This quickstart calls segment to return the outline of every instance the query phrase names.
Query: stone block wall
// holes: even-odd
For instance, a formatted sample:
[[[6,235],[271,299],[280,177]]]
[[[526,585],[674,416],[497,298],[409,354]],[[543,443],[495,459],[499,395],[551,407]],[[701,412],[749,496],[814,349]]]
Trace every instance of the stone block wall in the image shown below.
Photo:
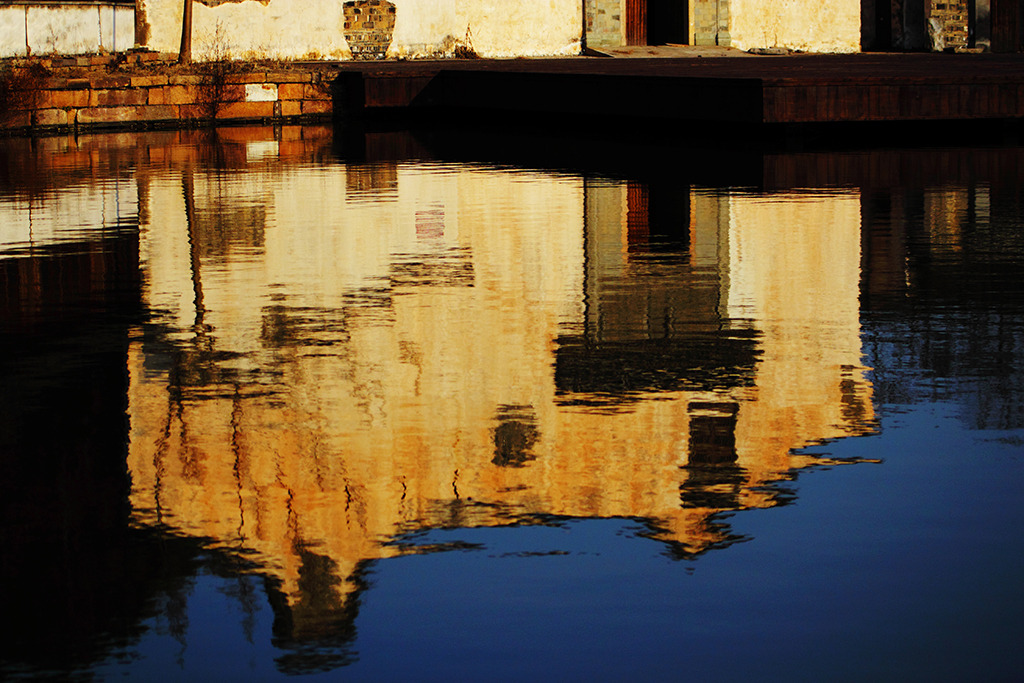
[[[730,25],[730,5],[729,0],[693,0],[691,8],[694,30],[694,45],[716,45],[731,46]]]
[[[623,0],[586,0],[586,40],[589,47],[617,47],[624,45],[623,17],[624,13]]]
[[[95,127],[174,127],[216,121],[261,121],[285,123],[328,119],[333,115],[331,75],[308,69],[259,69],[243,72],[184,71],[167,66],[121,72],[85,62],[114,58],[109,56],[62,59],[17,60],[9,69],[23,95],[7,111],[0,111],[0,130],[31,132],[50,132]],[[31,76],[20,76],[19,71]]]

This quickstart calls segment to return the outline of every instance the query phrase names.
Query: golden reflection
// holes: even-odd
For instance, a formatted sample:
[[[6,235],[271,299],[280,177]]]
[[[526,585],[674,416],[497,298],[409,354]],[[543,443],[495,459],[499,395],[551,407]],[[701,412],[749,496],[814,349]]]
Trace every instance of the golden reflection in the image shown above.
[[[714,513],[778,504],[778,493],[762,486],[821,460],[795,452],[810,444],[873,430],[871,390],[862,368],[858,312],[860,201],[857,194],[761,196],[660,187],[661,195],[637,184],[467,166],[400,164],[374,168],[288,164],[270,154],[236,174],[178,162],[139,176],[144,297],[156,320],[136,334],[129,351],[132,507],[139,524],[158,524],[254,555],[278,582],[292,612],[294,635],[345,609],[345,596],[358,589],[361,562],[395,554],[394,535],[427,527],[507,524],[534,515],[643,518],[677,553],[697,553],[732,540]]]

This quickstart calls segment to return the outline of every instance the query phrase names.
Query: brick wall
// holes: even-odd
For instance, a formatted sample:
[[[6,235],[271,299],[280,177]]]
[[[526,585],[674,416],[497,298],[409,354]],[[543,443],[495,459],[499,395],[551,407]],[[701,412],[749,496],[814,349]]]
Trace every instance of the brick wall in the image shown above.
[[[929,21],[929,31],[933,49],[942,50],[956,50],[968,47],[969,36],[968,32],[969,10],[967,0],[931,0],[926,7]]]
[[[344,3],[344,34],[354,59],[383,59],[391,43],[396,21],[396,9],[394,4],[385,0],[350,0]]]
[[[27,83],[28,95],[9,111],[0,112],[0,129],[23,129],[34,130],[165,125],[178,125],[208,121],[242,121],[261,120],[281,122],[330,118],[333,111],[330,75],[318,71],[297,69],[269,69],[211,75],[211,71],[183,72],[173,69],[138,69],[131,72],[110,71],[95,63],[86,70],[86,62],[106,57],[81,57],[73,60],[74,66],[64,64],[67,60],[17,60],[9,69],[13,74],[21,70],[34,75]],[[48,70],[51,75],[39,76],[41,70]]]

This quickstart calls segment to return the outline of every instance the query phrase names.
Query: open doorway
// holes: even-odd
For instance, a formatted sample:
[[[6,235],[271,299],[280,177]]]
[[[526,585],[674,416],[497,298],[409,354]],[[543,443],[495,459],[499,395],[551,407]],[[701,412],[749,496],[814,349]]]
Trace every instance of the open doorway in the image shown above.
[[[648,45],[685,44],[689,42],[689,0],[625,0],[625,29],[626,45]]]
[[[647,26],[648,44],[653,45],[676,44],[687,44],[689,40],[689,0],[648,0],[648,7]]]

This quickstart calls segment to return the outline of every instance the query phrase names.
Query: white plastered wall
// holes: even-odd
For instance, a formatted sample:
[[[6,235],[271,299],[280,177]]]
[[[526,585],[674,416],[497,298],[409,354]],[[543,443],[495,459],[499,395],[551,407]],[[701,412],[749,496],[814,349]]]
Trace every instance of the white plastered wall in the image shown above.
[[[583,15],[579,0],[392,0],[396,6],[396,25],[388,57],[414,57],[443,56],[457,44],[469,44],[480,56],[489,58],[579,54]],[[352,57],[344,36],[343,1],[319,2],[308,0],[248,0],[209,7],[197,2],[194,6],[193,31],[193,57],[198,60],[227,56],[236,58],[321,59],[346,59]],[[181,0],[138,0],[149,29],[145,47],[164,52],[178,51],[181,35]]]
[[[861,0],[730,0],[731,46],[742,49],[781,47],[799,51],[823,53],[844,53],[860,51],[861,33]]]
[[[131,6],[87,5],[78,6],[40,5],[11,5],[0,7],[0,58],[44,54],[57,54],[66,55],[121,51],[131,48],[134,43],[134,10]]]

